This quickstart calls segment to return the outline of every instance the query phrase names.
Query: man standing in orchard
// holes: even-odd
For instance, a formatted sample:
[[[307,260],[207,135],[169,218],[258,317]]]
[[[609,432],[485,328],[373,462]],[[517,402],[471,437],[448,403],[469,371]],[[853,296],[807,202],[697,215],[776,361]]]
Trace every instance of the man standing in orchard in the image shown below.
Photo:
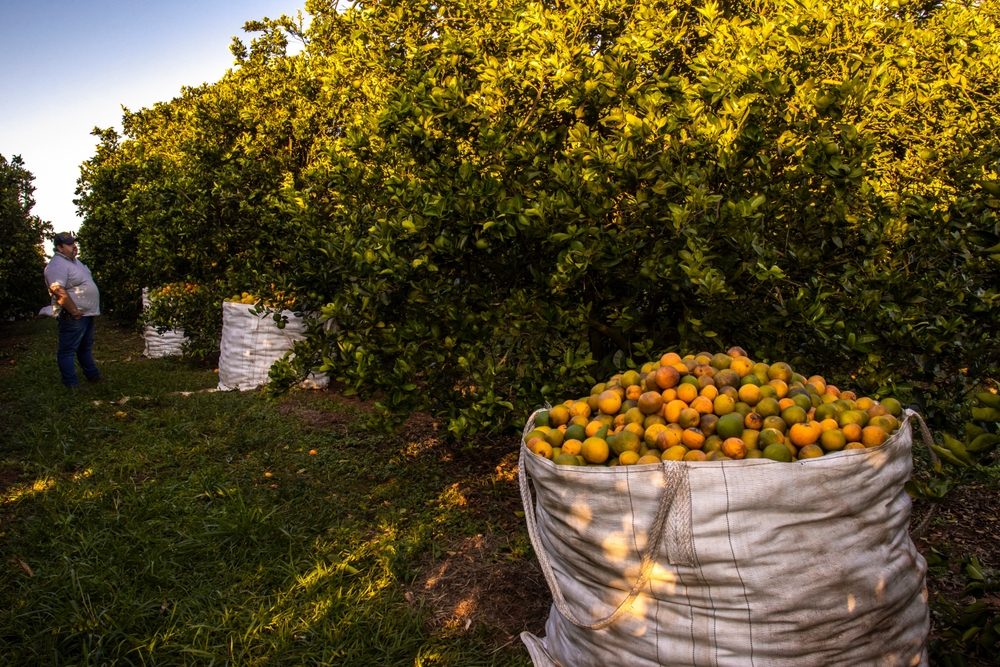
[[[78,381],[74,364],[74,356],[78,359],[87,380],[92,383],[107,382],[98,369],[92,354],[95,317],[100,314],[100,294],[89,269],[77,259],[78,249],[75,237],[71,233],[63,232],[54,237],[54,254],[44,271],[46,284],[52,296],[54,310],[58,320],[58,344],[57,361],[64,385],[70,389],[83,389]]]

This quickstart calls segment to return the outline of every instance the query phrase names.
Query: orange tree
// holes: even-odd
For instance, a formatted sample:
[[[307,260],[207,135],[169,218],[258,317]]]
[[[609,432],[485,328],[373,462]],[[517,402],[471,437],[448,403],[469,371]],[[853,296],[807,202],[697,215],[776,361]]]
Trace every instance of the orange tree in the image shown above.
[[[31,213],[34,203],[33,175],[26,168],[20,156],[15,156],[9,161],[0,154],[0,318],[5,319],[25,315],[33,315],[41,307],[49,303],[43,273],[46,262],[42,247],[45,238],[52,235],[52,226]]]
[[[806,372],[848,375],[868,394],[923,388],[950,402],[968,378],[981,379],[995,369],[998,331],[998,51],[998,1],[956,2],[596,0],[570,2],[361,0],[342,12],[329,2],[310,0],[307,31],[285,21],[250,24],[264,33],[248,50],[235,45],[241,65],[219,82],[126,118],[126,139],[86,164],[81,198],[86,236],[123,229],[138,251],[131,267],[114,247],[95,266],[121,266],[136,286],[170,282],[225,283],[220,295],[272,284],[339,327],[315,327],[291,363],[275,369],[275,378],[320,365],[356,391],[376,395],[390,419],[423,408],[445,417],[455,435],[508,423],[548,398],[580,392],[598,376],[667,347],[687,351],[741,344],[758,358],[785,359]],[[283,51],[287,34],[301,34],[308,46],[294,57]]]
[[[813,2],[458,2],[445,6],[414,0],[359,2],[344,14],[316,11],[314,36],[334,58],[318,66],[326,100],[335,105],[377,86],[319,153],[284,199],[291,222],[284,262],[296,271],[279,276],[340,328],[316,332],[299,351],[299,364],[322,362],[352,388],[374,393],[390,416],[425,407],[448,417],[452,432],[465,434],[587,385],[598,362],[607,370],[666,347],[693,350],[741,343],[759,357],[786,359],[805,371],[851,372],[867,392],[949,385],[960,367],[978,378],[995,366],[997,347],[998,64],[997,3]]]
[[[308,162],[313,139],[322,135],[324,111],[313,104],[319,87],[306,55],[286,56],[289,35],[302,36],[300,24],[284,17],[275,21],[251,21],[244,28],[258,35],[248,47],[236,39],[232,48],[237,64],[216,83],[184,89],[176,99],[123,115],[123,137],[112,130],[94,129],[99,142],[95,155],[82,165],[77,203],[84,220],[80,233],[81,243],[112,313],[134,319],[141,309],[140,289],[182,282],[199,284],[198,299],[160,304],[154,324],[182,326],[189,335],[189,351],[201,355],[218,348],[222,299],[228,294],[269,284],[260,280],[260,272],[279,261],[274,250],[283,233],[284,213],[275,203],[283,187]]]

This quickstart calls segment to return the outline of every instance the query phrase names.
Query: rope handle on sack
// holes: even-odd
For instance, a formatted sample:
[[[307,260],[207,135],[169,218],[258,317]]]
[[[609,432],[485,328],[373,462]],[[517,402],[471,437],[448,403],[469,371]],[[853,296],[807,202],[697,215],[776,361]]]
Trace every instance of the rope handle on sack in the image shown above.
[[[908,418],[915,417],[919,423],[921,431],[922,439],[931,457],[932,463],[938,463],[939,459],[931,446],[934,441],[932,436],[921,414],[911,409],[906,409],[904,411]]]
[[[656,561],[655,556],[659,551],[663,538],[667,517],[681,484],[681,478],[687,471],[682,464],[664,462],[662,470],[664,482],[664,490],[652,523],[646,548],[642,554],[640,572],[635,584],[626,598],[611,615],[592,623],[579,620],[570,608],[556,579],[547,553],[544,548],[538,531],[534,504],[529,486],[522,445],[521,458],[519,462],[519,483],[530,540],[537,555],[544,575],[552,593],[555,606],[562,616],[578,627],[593,630],[601,630],[611,625],[630,608],[632,603],[646,585]],[[533,414],[527,425],[533,425],[534,419]]]

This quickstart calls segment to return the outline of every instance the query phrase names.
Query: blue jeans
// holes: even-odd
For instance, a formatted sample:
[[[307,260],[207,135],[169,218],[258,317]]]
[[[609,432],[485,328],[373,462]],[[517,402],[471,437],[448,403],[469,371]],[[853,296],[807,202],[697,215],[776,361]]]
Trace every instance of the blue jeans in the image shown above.
[[[91,316],[85,316],[76,321],[64,311],[58,318],[58,342],[57,361],[64,386],[73,387],[79,385],[74,365],[74,356],[78,358],[85,376],[89,379],[98,377],[100,373],[93,358],[92,349],[94,338],[94,324],[95,318]]]

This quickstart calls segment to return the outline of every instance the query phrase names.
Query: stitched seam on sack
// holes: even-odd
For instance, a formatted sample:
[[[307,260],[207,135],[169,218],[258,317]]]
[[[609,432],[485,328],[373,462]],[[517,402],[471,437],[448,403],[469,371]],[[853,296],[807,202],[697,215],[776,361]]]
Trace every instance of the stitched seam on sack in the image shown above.
[[[721,466],[726,494],[726,512],[727,534],[735,568],[743,590],[744,598],[747,604],[748,622],[748,631],[750,647],[750,664],[754,665],[753,651],[752,622],[751,612],[749,600],[745,583],[742,577],[735,553],[732,538],[731,527],[729,518],[730,504],[730,499],[727,476],[726,477],[725,466]]]

